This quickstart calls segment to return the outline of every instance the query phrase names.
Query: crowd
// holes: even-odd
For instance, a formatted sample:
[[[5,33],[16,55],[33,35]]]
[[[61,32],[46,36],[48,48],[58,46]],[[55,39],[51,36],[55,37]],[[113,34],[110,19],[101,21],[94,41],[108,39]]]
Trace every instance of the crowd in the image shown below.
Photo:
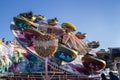
[[[103,73],[101,75],[101,80],[120,80],[120,78],[114,74],[112,73],[114,72],[109,72],[109,77],[105,77],[107,76]]]

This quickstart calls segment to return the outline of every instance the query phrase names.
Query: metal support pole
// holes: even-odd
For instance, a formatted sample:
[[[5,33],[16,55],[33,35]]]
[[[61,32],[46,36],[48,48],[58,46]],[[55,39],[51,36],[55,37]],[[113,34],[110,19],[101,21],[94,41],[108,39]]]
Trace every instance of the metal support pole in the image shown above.
[[[48,80],[49,80],[48,71],[48,58],[45,58],[45,79]]]

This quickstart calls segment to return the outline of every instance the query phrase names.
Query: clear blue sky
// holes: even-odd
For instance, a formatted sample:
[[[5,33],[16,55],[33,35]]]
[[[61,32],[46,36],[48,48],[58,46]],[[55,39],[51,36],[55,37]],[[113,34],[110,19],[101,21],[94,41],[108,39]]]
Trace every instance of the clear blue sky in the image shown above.
[[[102,44],[101,45],[99,48],[107,49],[109,47],[120,47],[120,0],[1,0],[0,3],[0,28],[1,26],[0,33],[0,38],[6,37],[4,38],[7,40],[13,40],[13,35],[11,31],[10,30],[10,22],[14,19],[12,18],[22,12],[34,11],[32,13],[44,15],[48,19],[52,18],[57,17],[60,23],[60,24],[67,21],[71,22],[76,25],[77,29],[77,31],[85,32],[88,35],[87,40],[91,41],[96,40],[94,41],[98,41]]]

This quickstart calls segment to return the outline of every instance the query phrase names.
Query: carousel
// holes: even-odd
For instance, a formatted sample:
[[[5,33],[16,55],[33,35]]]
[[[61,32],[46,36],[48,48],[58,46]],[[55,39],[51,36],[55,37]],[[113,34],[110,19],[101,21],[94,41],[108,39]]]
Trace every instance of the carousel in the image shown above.
[[[14,17],[13,16],[13,20],[11,23],[10,28],[15,38],[14,40],[10,41],[6,41],[3,39],[1,39],[0,44],[0,68],[1,78],[5,79],[6,80],[69,80],[77,80],[82,79],[80,80],[88,79],[86,80],[94,79],[99,80],[100,74],[102,70],[106,67],[106,64],[104,60],[100,59],[99,58],[96,54],[95,49],[99,47],[100,43],[97,41],[85,42],[87,35],[86,33],[76,32],[76,27],[73,23],[69,22],[63,22],[62,24],[58,25],[59,24],[59,20],[57,18],[49,19],[46,20],[45,16],[33,14],[33,12],[28,12],[24,13],[21,13]]]

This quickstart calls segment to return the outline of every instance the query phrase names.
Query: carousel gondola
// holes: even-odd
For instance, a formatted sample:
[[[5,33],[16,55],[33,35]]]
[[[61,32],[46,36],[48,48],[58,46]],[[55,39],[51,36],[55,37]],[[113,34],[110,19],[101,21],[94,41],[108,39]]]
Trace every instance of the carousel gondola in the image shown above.
[[[76,58],[78,54],[78,52],[69,48],[62,44],[59,44],[58,50],[55,54],[54,56],[57,58],[66,62],[70,62],[76,59]]]
[[[88,53],[82,57],[82,62],[84,66],[85,67],[91,71],[95,72],[98,71],[103,70],[106,66],[106,62],[104,60],[100,59],[99,59],[96,57]]]

